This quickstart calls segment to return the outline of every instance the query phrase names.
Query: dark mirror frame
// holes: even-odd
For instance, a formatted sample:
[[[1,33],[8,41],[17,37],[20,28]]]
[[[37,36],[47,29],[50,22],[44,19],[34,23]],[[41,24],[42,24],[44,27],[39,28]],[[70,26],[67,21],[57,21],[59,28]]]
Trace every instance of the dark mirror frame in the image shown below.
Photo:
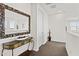
[[[16,36],[26,34],[30,34],[30,20],[30,15],[27,14],[18,10],[14,8],[9,6],[2,3],[0,3],[0,38],[6,38]],[[29,19],[29,25],[28,23],[29,29],[29,31],[27,32],[17,33],[13,34],[9,34],[5,35],[5,25],[4,27],[5,19],[5,9],[9,10],[10,11],[14,12],[27,17],[29,18],[28,21]]]

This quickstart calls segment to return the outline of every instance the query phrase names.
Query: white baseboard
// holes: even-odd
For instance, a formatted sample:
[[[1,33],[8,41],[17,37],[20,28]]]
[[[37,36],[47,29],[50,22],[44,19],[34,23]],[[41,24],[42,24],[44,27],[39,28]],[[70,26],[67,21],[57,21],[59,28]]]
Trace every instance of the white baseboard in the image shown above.
[[[34,48],[33,50],[37,52],[38,50],[39,52],[39,48],[43,45],[46,44],[47,40],[41,44],[38,48]]]
[[[41,45],[47,44],[45,43],[49,40],[47,40]]]
[[[38,50],[39,52],[39,48],[34,48],[33,50],[37,52]]]
[[[66,44],[66,50],[68,54],[69,57],[70,55],[70,54],[68,46]]]

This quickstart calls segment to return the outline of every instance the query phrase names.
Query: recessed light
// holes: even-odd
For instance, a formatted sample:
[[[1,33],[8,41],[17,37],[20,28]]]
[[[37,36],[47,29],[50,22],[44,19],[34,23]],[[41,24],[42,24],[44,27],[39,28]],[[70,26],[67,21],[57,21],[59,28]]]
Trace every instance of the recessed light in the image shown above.
[[[51,3],[46,3],[46,5],[49,5],[53,3]]]
[[[58,12],[60,13],[64,11],[60,10]]]
[[[53,8],[56,8],[56,5],[52,5],[49,7]]]

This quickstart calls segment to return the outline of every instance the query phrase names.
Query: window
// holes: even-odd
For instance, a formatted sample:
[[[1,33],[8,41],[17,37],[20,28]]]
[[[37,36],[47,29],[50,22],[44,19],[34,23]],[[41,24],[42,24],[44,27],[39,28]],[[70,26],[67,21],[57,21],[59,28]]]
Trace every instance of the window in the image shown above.
[[[71,21],[70,24],[70,30],[73,31],[79,31],[79,21]]]

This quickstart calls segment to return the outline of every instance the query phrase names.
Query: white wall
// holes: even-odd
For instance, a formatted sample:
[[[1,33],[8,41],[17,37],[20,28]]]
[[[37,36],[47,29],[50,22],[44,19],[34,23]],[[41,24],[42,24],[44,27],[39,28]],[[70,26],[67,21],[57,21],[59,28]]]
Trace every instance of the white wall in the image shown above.
[[[32,18],[31,23],[31,35],[33,36],[34,42],[34,50],[37,51],[38,51],[37,40],[37,5],[35,4],[31,4],[32,9],[31,12],[32,10],[32,15],[31,20]]]
[[[79,43],[79,37],[71,34],[70,33],[66,33],[66,40],[67,38],[66,47],[67,51],[69,56],[79,56],[79,45],[78,47]]]
[[[74,35],[76,34],[72,32],[72,34],[69,32],[71,32],[68,28],[68,32],[66,32],[66,48],[69,56],[79,56],[79,45],[78,47],[79,43],[79,36],[78,38],[79,34],[78,32],[78,36]],[[66,17],[65,21],[66,20],[66,25],[68,25],[68,23],[67,22],[73,20],[79,20],[79,4],[71,4],[66,7],[70,7],[65,9],[67,9],[67,11],[65,17],[66,15]]]
[[[43,29],[44,33],[44,39],[43,43],[44,45],[47,41],[48,39],[48,37],[49,33],[48,35],[49,30],[48,19],[49,21],[48,16],[48,15],[46,11],[44,9],[44,31]]]
[[[57,14],[49,15],[49,26],[51,33],[52,41],[65,42],[66,41],[65,38],[65,25],[64,14],[62,13]]]
[[[71,20],[77,20],[77,18],[74,18],[74,17],[73,18],[71,17],[68,20],[66,19],[67,21],[66,21],[66,25],[68,26],[67,28],[68,28],[67,32],[66,32],[66,50],[67,50],[69,56],[79,56],[79,46],[78,45],[79,45],[79,33],[70,30],[70,28],[69,28],[69,24],[68,24]],[[71,19],[72,18],[72,19]],[[68,21],[69,21],[69,22]]]
[[[5,4],[10,6],[16,9],[26,13],[30,15],[31,15],[31,4],[29,3],[5,3]]]

